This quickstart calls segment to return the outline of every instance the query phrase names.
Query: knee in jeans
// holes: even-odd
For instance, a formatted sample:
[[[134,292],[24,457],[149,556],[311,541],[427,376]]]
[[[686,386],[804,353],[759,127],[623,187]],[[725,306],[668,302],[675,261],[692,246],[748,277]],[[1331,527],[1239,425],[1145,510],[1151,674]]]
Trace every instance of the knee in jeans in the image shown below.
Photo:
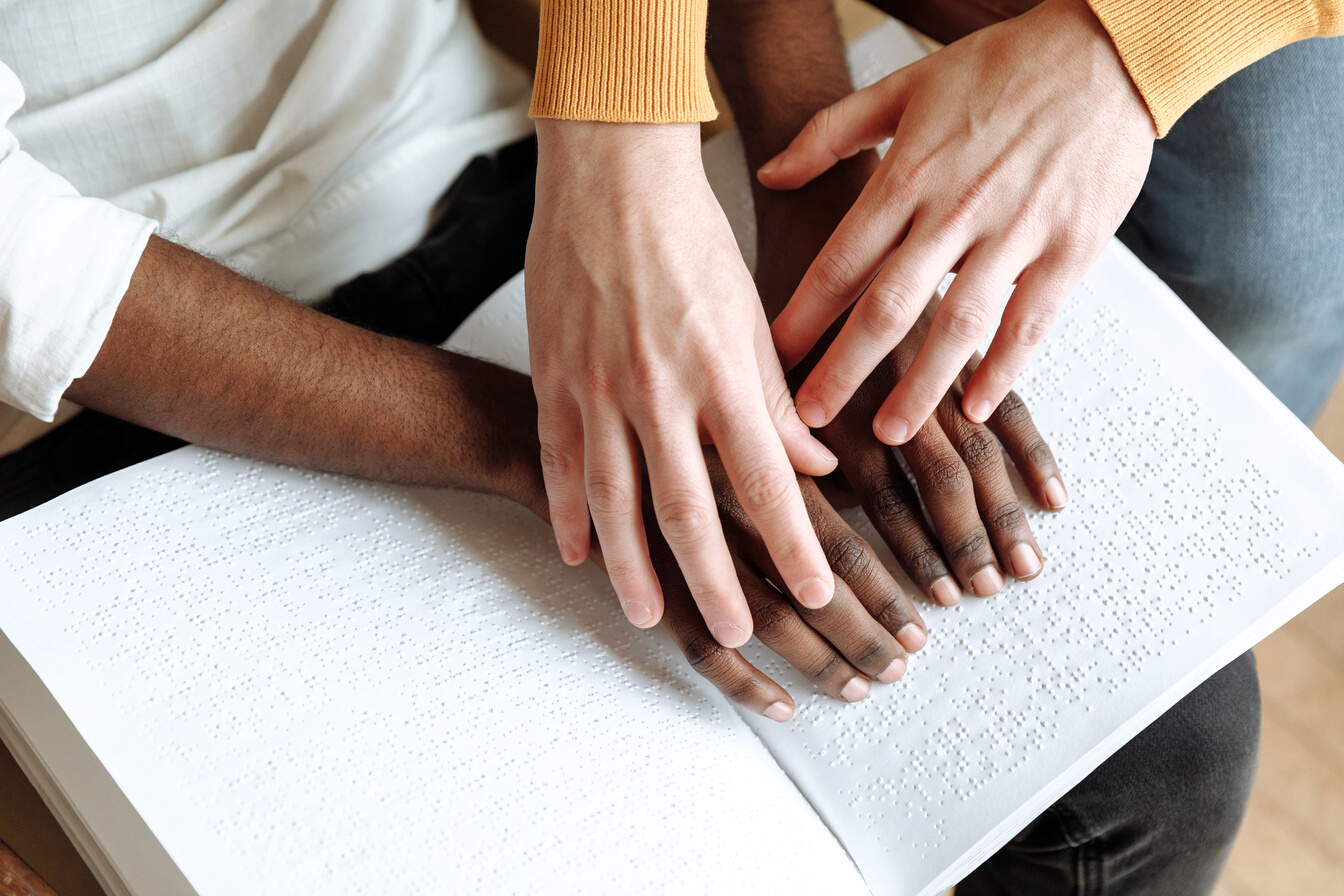
[[[1260,735],[1260,699],[1254,659],[1248,652],[1216,674],[1141,734],[1141,756],[1150,762],[1153,776],[1151,798],[1164,801],[1170,810],[1161,815],[1171,838],[1193,837],[1204,843],[1231,843],[1240,827],[1258,763]]]

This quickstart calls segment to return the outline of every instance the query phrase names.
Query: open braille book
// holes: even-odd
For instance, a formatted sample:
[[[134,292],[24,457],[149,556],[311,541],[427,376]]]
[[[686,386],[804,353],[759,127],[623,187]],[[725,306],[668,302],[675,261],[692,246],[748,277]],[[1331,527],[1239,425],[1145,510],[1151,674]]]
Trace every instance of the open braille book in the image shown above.
[[[1344,579],[1344,474],[1339,463],[1126,250],[1113,243],[1081,285],[1019,387],[1067,476],[1072,502],[1062,514],[1031,513],[1047,562],[1046,575],[952,609],[922,606],[933,635],[904,680],[853,706],[827,699],[762,649],[748,655],[795,694],[798,712],[788,725],[741,714],[695,675],[663,636],[627,626],[600,571],[561,565],[547,527],[507,501],[465,493],[391,486],[291,469],[190,447],[105,478],[0,526],[0,732],[111,895],[500,892],[933,894],[954,883],[1193,687]],[[453,346],[521,367],[526,358],[521,284],[515,280],[455,334]],[[707,147],[707,161],[744,244],[753,240],[740,149],[730,135]],[[888,24],[853,48],[861,81],[869,81],[918,52],[901,29]]]

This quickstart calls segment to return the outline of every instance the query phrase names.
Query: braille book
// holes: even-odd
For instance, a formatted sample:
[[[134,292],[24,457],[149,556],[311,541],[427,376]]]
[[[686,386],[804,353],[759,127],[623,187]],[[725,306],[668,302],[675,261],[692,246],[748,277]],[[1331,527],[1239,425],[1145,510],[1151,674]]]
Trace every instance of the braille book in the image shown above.
[[[1060,515],[1028,510],[1048,563],[1042,577],[949,609],[920,605],[932,635],[903,680],[852,706],[827,698],[755,644],[746,653],[795,695],[796,718],[784,725],[740,713],[692,672],[661,633],[630,628],[598,569],[564,567],[546,525],[502,499],[451,491],[389,486],[186,448],[92,483],[0,527],[0,732],[111,896],[217,896],[346,892],[936,894],[953,884],[1199,683],[1344,579],[1344,468],[1123,248],[1113,243],[1078,288],[1019,389],[1058,457],[1072,500]],[[465,323],[450,345],[521,368],[527,362],[521,283],[515,279]],[[706,147],[707,164],[745,245],[753,238],[739,147],[730,135]],[[862,81],[908,60],[908,37],[889,24],[853,48]],[[891,560],[859,514],[849,518]]]

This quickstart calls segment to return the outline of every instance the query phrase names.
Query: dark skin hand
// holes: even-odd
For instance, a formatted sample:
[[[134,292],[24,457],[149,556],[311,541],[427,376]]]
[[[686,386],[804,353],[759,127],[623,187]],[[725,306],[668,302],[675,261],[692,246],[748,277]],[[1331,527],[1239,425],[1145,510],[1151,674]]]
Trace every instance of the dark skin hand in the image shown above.
[[[927,315],[872,373],[845,408],[818,435],[839,459],[839,487],[826,490],[840,501],[860,503],[911,579],[943,606],[957,603],[964,592],[984,596],[1000,591],[1005,570],[1024,580],[1040,574],[1044,560],[1009,480],[1000,444],[1013,460],[1039,506],[1058,511],[1067,501],[1056,463],[1019,398],[1012,393],[983,425],[971,423],[961,411],[960,392],[976,362],[971,362],[925,426],[900,450],[915,479],[913,486],[899,464],[895,453],[876,438],[871,425],[874,413],[911,364],[927,330]],[[710,6],[710,55],[739,122],[749,167],[754,168],[782,149],[817,110],[832,104],[852,90],[833,13],[828,0],[803,0],[790,4],[764,4],[750,0],[718,0]],[[811,263],[865,187],[879,163],[875,153],[865,152],[840,162],[816,180],[787,194],[752,184],[758,227],[757,285],[769,319],[773,319],[791,297]],[[846,320],[843,316],[792,374],[793,387],[801,383]],[[928,507],[932,531],[923,516],[914,485]]]
[[[150,241],[95,362],[65,395],[83,405],[210,447],[289,464],[398,483],[460,488],[508,497],[547,521],[549,514],[536,434],[537,406],[530,378],[484,361],[377,334],[319,314],[188,250],[157,238]],[[762,640],[828,694],[841,699],[863,699],[874,680],[891,681],[903,674],[907,651],[919,650],[928,636],[919,615],[862,540],[849,529],[808,479],[801,483],[810,520],[836,571],[836,596],[824,607],[810,611],[774,588],[781,580],[761,537],[735,498],[717,454],[706,454],[733,559]],[[781,721],[792,716],[793,702],[782,688],[712,637],[666,541],[655,537],[651,546],[668,603],[663,621],[696,670],[746,708]]]
[[[955,605],[963,595],[989,596],[1002,590],[1005,572],[1021,580],[1034,578],[1043,570],[1043,557],[1005,467],[1004,452],[1012,459],[1039,506],[1059,511],[1067,501],[1057,464],[1018,395],[1011,393],[985,424],[973,424],[961,411],[960,390],[974,368],[970,364],[928,422],[900,451],[915,480],[913,485],[897,461],[895,452],[876,438],[871,429],[872,415],[913,361],[926,332],[932,309],[865,382],[837,418],[818,434],[840,460],[841,495],[862,506],[911,579],[928,595],[944,606]],[[847,169],[848,185],[837,178],[827,185],[827,208],[813,202],[806,216],[778,208],[770,199],[763,205],[757,281],[768,309],[787,299],[811,256],[823,244],[843,195],[855,196],[866,159],[858,159]],[[824,343],[791,375],[801,380],[824,349]],[[933,530],[924,519],[914,485],[925,500]]]
[[[873,679],[888,684],[903,677],[909,656],[927,642],[927,629],[920,615],[863,538],[843,520],[810,477],[798,476],[809,517],[837,580],[834,599],[819,609],[808,609],[781,590],[780,577],[757,529],[736,499],[714,449],[706,449],[706,460],[719,504],[721,520],[753,618],[756,638],[804,674],[827,695],[853,703],[867,696]],[[725,648],[711,637],[702,617],[681,598],[668,602],[664,624],[693,666],[733,700],[780,722],[792,716],[793,702],[785,690],[746,661],[737,651]],[[677,572],[669,554],[654,559],[664,586]]]

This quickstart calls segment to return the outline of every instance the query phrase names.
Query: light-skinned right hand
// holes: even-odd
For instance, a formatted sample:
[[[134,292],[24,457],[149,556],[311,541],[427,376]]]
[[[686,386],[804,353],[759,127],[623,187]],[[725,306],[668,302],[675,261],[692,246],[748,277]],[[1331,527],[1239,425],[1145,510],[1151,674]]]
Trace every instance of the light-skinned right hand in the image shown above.
[[[814,429],[828,424],[913,326],[948,270],[961,272],[934,317],[927,338],[872,420],[873,432],[887,445],[905,444],[927,420],[986,335],[1002,300],[1016,282],[993,342],[962,395],[963,413],[974,422],[987,421],[1045,337],[1069,293],[1120,225],[1144,182],[1156,134],[1154,122],[1105,29],[1083,0],[1046,0],[1021,16],[985,28],[819,111],[785,151],[759,169],[760,182],[771,189],[794,190],[844,160],[891,137],[893,144],[843,222],[839,224],[773,326],[777,346],[787,368],[801,361],[846,310],[849,318],[795,394],[799,414]]]
[[[539,408],[538,428],[550,516],[563,561],[578,565],[590,553],[590,532],[595,529],[612,583],[630,622],[643,628],[658,624],[665,606],[641,514],[642,470],[646,468],[655,517],[710,632],[724,647],[739,647],[752,635],[752,616],[722,530],[701,444],[715,445],[737,498],[759,532],[784,587],[808,609],[824,606],[836,591],[834,578],[812,526],[793,471],[819,476],[833,470],[836,460],[796,416],[754,284],[703,172],[696,124],[651,125],[539,120],[538,198],[525,263],[531,366]]]

